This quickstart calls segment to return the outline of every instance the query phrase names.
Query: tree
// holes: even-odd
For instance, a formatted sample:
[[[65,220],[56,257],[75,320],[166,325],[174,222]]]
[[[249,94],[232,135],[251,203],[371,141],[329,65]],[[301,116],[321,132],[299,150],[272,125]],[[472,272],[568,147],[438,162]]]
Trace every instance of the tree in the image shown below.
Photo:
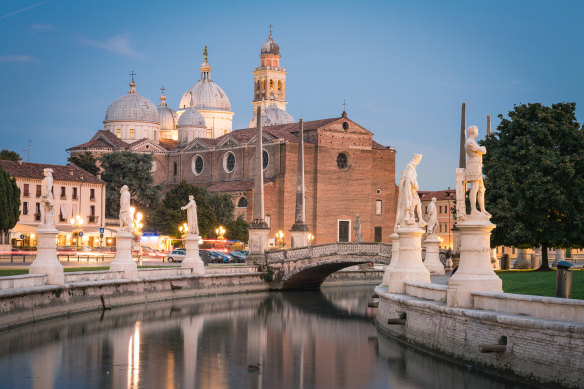
[[[119,213],[119,208],[120,190],[123,185],[127,185],[134,201],[138,207],[144,211],[155,208],[158,203],[160,186],[154,186],[151,170],[153,158],[151,154],[139,154],[126,151],[116,152],[100,156],[101,166],[104,170],[102,178],[106,183],[106,213],[108,217],[117,218]]]
[[[94,175],[99,174],[99,169],[97,166],[97,159],[91,153],[86,151],[86,152],[79,154],[72,155],[68,158],[68,162],[72,163],[80,167],[90,173]]]
[[[183,181],[173,187],[168,191],[158,207],[148,215],[146,222],[146,230],[155,231],[162,234],[179,237],[180,233],[178,227],[187,221],[186,211],[182,211],[181,207],[187,204],[189,195],[193,195],[197,204],[197,216],[200,235],[205,238],[209,236],[214,230],[217,223],[215,215],[212,208],[209,203],[211,196],[205,188],[194,186]]]
[[[216,218],[218,224],[225,226],[233,220],[233,212],[235,207],[231,198],[229,195],[222,193],[215,193],[209,196],[209,203],[212,208]]]
[[[487,148],[484,164],[487,209],[493,216],[492,220],[497,226],[491,237],[492,244],[525,248],[542,246],[542,262],[540,270],[549,270],[547,251],[549,247],[563,248],[584,246],[584,198],[581,194],[584,190],[584,135],[575,116],[575,103],[559,103],[548,107],[538,103],[517,105],[508,115],[509,119],[499,116],[502,120],[495,133],[482,142]]]
[[[4,149],[0,151],[0,160],[6,160],[17,161],[20,159],[20,155],[14,151],[6,150],[8,149]]]
[[[230,220],[226,225],[227,232],[226,235],[228,239],[233,240],[239,240],[245,242],[247,242],[249,238],[249,225],[244,219],[243,215],[239,215],[236,220]]]
[[[10,177],[10,175],[0,167],[0,233],[4,236],[17,224],[20,214],[20,190],[17,185],[15,179]],[[2,240],[0,237],[0,243]]]

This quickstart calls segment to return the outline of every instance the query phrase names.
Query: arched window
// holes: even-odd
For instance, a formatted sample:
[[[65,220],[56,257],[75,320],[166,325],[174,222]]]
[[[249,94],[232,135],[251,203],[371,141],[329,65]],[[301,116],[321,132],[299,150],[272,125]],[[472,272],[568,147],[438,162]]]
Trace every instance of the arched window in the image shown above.
[[[266,88],[266,81],[264,78],[262,81],[262,90],[264,90],[265,92]]]
[[[337,157],[337,164],[338,168],[342,170],[347,169],[348,165],[348,161],[347,156],[343,153],[339,153]]]
[[[281,91],[283,86],[281,79],[280,81],[279,79],[278,84],[278,90]]]
[[[238,201],[237,206],[239,208],[243,208],[247,207],[247,199],[245,197],[241,197]]]
[[[267,151],[265,150],[264,149],[262,154],[263,158],[263,162],[262,160],[263,170],[264,170],[268,167],[269,161],[269,155]]]
[[[272,79],[270,79],[270,90],[273,91],[274,87],[274,80]]]

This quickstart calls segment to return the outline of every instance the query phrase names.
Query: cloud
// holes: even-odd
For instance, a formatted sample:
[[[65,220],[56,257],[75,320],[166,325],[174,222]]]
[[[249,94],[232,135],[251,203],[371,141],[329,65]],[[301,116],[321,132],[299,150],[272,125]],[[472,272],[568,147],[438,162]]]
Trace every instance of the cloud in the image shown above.
[[[33,25],[32,23],[31,28],[33,31],[47,31],[56,30],[56,27],[52,25],[34,24]]]
[[[3,55],[5,56],[0,56],[0,63],[14,63],[33,62],[38,62],[36,61],[38,60],[33,57],[25,55]]]
[[[3,15],[0,16],[0,20],[4,19],[8,17],[12,16],[25,11],[35,8],[39,6],[47,3],[51,1],[49,0],[45,1],[39,2],[23,8],[16,10],[7,14]]]
[[[130,34],[124,33],[109,38],[104,41],[96,41],[81,37],[79,39],[81,43],[87,45],[101,48],[110,51],[126,55],[135,56],[140,55],[130,47]]]

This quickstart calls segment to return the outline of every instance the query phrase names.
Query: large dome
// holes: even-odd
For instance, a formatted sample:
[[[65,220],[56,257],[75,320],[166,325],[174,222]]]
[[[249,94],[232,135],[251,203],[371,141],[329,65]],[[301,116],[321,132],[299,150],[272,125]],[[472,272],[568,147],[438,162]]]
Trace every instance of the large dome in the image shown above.
[[[121,97],[114,101],[108,108],[106,112],[105,121],[134,121],[159,122],[159,116],[156,106],[148,99],[138,94],[135,88],[136,84],[133,80],[130,84],[130,90],[127,95]]]
[[[178,121],[178,128],[189,127],[201,127],[206,128],[205,120],[201,113],[194,108],[190,108],[183,112]]]
[[[229,99],[221,87],[209,79],[199,80],[199,81],[188,89],[183,96],[180,103],[179,109],[189,108],[191,101],[191,92],[193,97],[194,107],[197,109],[230,111],[231,107]]]
[[[271,31],[270,29],[269,37],[267,41],[262,45],[261,50],[261,54],[267,54],[278,55],[280,54],[280,50],[278,44],[273,40]]]
[[[168,107],[166,101],[166,97],[163,93],[160,98],[160,102],[157,108],[158,113],[160,122],[160,130],[175,130],[177,127],[178,117],[176,111]]]

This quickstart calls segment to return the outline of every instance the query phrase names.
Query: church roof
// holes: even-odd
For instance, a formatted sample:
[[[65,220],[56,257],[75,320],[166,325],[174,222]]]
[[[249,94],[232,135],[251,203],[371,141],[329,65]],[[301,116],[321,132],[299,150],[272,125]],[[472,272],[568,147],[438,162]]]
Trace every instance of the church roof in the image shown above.
[[[279,46],[273,39],[271,30],[270,28],[269,36],[268,40],[262,45],[261,50],[261,54],[267,54],[278,55],[280,54],[280,50]]]
[[[430,201],[434,196],[438,201],[443,200],[455,200],[456,196],[456,190],[448,188],[448,190],[434,191],[418,191],[419,196],[421,201]]]
[[[53,170],[52,175],[54,180],[67,181],[82,181],[90,183],[105,184],[105,182],[83,169],[73,164],[63,165],[58,165],[34,163],[22,162],[16,161],[0,160],[0,166],[12,176],[17,177],[38,179],[42,180],[44,177],[43,171],[45,168],[49,168]]]
[[[105,118],[105,122],[114,121],[134,121],[155,122],[159,122],[159,115],[156,106],[148,99],[138,94],[135,87],[136,83],[132,80],[130,83],[130,92],[114,101],[107,109]]]
[[[101,149],[107,149],[116,150],[128,148],[129,144],[119,139],[116,135],[109,131],[103,130],[98,130],[91,140],[85,143],[70,148],[66,151],[74,150],[78,150]]]

